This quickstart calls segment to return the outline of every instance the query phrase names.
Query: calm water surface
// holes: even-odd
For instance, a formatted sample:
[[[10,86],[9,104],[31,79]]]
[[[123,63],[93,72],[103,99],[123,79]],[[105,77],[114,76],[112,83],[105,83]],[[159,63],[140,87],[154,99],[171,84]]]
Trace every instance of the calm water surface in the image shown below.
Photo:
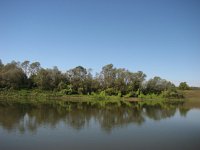
[[[0,106],[0,150],[68,150],[138,150],[200,150],[200,109],[170,108],[163,109],[157,108],[148,108],[140,110],[134,110],[131,108],[120,108],[110,107],[101,109],[97,108],[84,108],[67,111],[60,108],[53,108],[45,106],[36,107],[14,105],[10,106]]]

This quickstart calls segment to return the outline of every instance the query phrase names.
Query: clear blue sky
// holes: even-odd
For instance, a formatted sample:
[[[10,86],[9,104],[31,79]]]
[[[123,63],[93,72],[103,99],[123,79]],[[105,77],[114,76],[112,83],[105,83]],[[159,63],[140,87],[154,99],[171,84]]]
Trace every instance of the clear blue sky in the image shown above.
[[[95,72],[99,72],[102,66],[112,62],[117,67],[123,67],[133,71],[141,70],[147,74],[148,79],[156,75],[172,81],[177,84],[180,81],[186,81],[191,85],[200,86],[200,0],[0,0],[0,59],[5,63],[15,60],[20,61],[28,60],[33,61],[39,61],[43,67],[52,67],[56,65],[60,69],[64,71],[78,65],[81,65],[87,68],[92,68]]]

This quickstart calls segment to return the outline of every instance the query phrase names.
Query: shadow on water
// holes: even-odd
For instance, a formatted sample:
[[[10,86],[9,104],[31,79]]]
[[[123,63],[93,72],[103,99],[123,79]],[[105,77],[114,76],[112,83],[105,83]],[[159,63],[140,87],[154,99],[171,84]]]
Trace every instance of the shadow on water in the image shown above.
[[[182,116],[186,116],[189,109],[185,108],[181,106],[165,106],[164,108],[159,106],[155,106],[140,108],[136,108],[125,106],[111,105],[107,105],[102,108],[97,108],[98,106],[91,107],[91,105],[86,103],[70,103],[70,109],[65,109],[56,105],[44,105],[44,104],[37,106],[29,104],[4,104],[6,103],[0,105],[0,125],[3,129],[9,131],[7,132],[12,132],[13,130],[18,131],[22,134],[26,132],[36,133],[38,128],[42,126],[46,126],[50,128],[55,128],[58,124],[63,123],[73,129],[78,131],[90,125],[94,122],[100,126],[101,130],[109,134],[114,128],[118,128],[126,126],[133,124],[139,126],[143,125],[146,119],[149,119],[157,121],[167,118],[173,117],[178,109],[181,115]]]

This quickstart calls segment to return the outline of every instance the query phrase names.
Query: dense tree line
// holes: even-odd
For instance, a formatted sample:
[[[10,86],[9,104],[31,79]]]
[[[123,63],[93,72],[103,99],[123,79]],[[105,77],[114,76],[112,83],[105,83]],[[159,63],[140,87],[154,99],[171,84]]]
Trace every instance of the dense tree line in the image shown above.
[[[25,61],[21,63],[19,62],[13,61],[4,65],[0,59],[0,90],[15,89],[33,89],[37,88],[43,90],[47,90],[58,91],[64,94],[83,94],[104,93],[107,95],[113,95],[133,97],[137,97],[140,93],[147,94],[160,94],[164,91],[175,90],[175,85],[168,81],[159,77],[155,77],[147,81],[146,80],[146,75],[141,71],[136,72],[132,72],[126,69],[122,68],[116,68],[111,64],[103,66],[101,72],[93,76],[91,69],[87,69],[81,66],[78,66],[67,71],[63,73],[56,66],[51,69],[46,69],[42,68],[39,62],[35,62]]]

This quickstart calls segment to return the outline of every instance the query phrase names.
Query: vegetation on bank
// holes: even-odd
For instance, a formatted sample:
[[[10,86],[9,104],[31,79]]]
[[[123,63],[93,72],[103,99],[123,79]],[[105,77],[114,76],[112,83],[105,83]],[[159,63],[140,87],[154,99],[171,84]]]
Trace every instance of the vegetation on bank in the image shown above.
[[[50,97],[49,95],[53,96],[62,97],[70,95],[91,95],[91,97],[96,97],[99,99],[106,99],[110,97],[117,97],[128,98],[133,97],[142,99],[149,98],[153,99],[158,98],[178,99],[183,98],[183,94],[176,88],[174,84],[166,80],[159,77],[155,77],[147,81],[146,80],[146,75],[141,71],[136,72],[132,72],[126,69],[122,68],[116,68],[111,64],[106,65],[102,68],[101,72],[93,76],[91,72],[91,69],[87,69],[81,66],[76,67],[67,71],[63,73],[56,66],[52,69],[45,69],[41,67],[39,62],[35,62],[31,63],[29,61],[25,61],[21,63],[13,61],[11,63],[3,64],[0,60],[0,90],[6,92],[4,91],[17,90],[22,90],[19,94],[23,95],[23,90],[34,91],[29,93],[40,93],[39,97],[46,94]],[[184,89],[187,88],[187,84],[185,82],[180,84],[180,89]],[[28,92],[24,92],[25,96]]]
[[[196,88],[192,88],[192,90],[187,90],[183,91],[185,99],[186,99],[186,104],[185,102],[184,106],[189,109],[192,108],[198,108],[199,110],[200,106],[200,89]]]
[[[71,110],[75,108],[84,107],[85,105],[93,107],[106,108],[108,107],[106,106],[114,106],[118,107],[125,106],[131,107],[137,109],[141,109],[145,107],[156,107],[163,108],[171,106],[183,104],[185,100],[181,99],[165,99],[160,96],[149,97],[149,95],[145,97],[141,98],[134,98],[134,101],[132,98],[128,98],[116,96],[96,95],[98,94],[92,95],[63,95],[59,93],[46,91],[34,90],[12,90],[10,91],[0,91],[0,105],[10,105],[14,104],[27,105],[38,107],[42,105],[48,105],[56,107],[60,107],[65,109],[67,110]]]

